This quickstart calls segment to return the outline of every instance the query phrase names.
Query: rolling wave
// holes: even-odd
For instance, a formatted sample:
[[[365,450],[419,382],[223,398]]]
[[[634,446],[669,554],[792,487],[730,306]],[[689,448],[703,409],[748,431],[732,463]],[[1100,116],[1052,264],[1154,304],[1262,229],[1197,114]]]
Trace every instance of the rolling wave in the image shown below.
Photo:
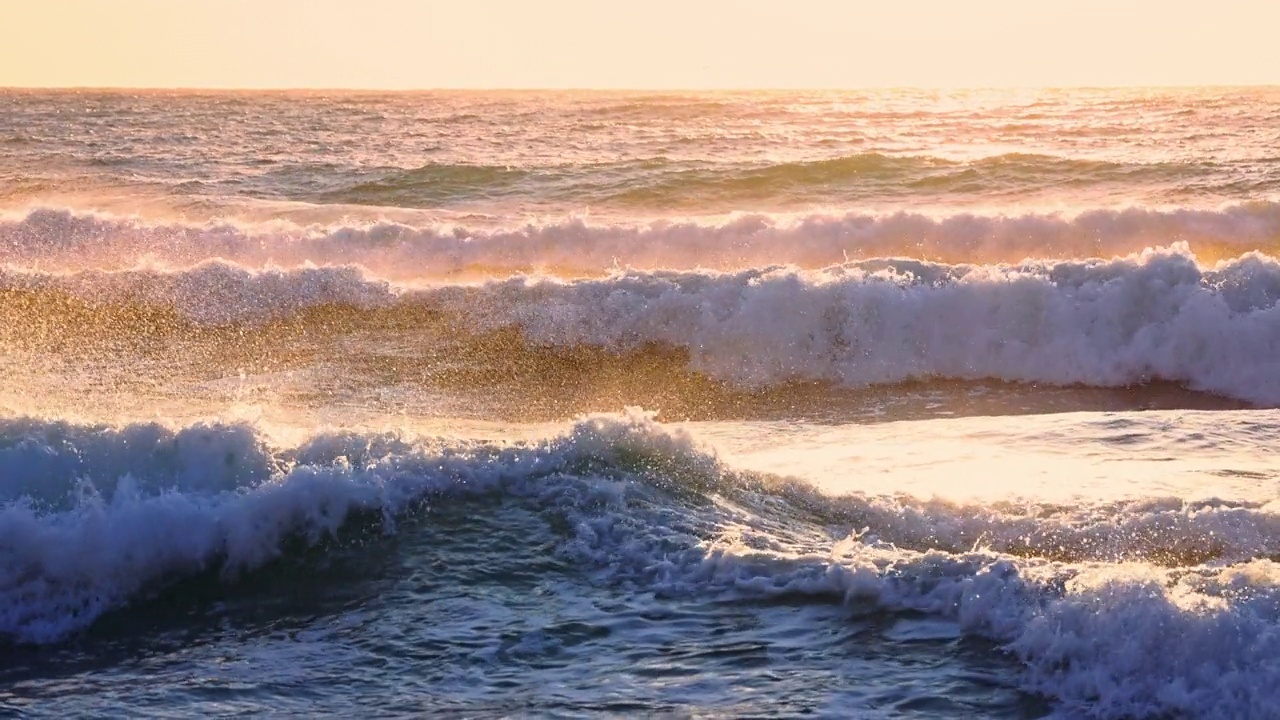
[[[1011,265],[954,265],[909,259],[881,259],[847,263],[812,272],[782,265],[721,274],[709,271],[619,272],[601,279],[567,280],[541,276],[521,276],[472,284],[403,285],[380,279],[354,266],[254,270],[216,261],[178,270],[150,269],[56,273],[11,269],[0,272],[0,294],[19,323],[37,324],[58,308],[79,304],[91,321],[94,309],[143,308],[198,325],[259,324],[327,307],[349,313],[402,314],[405,328],[431,324],[448,332],[474,335],[515,330],[531,346],[567,348],[586,346],[622,354],[655,345],[682,350],[692,370],[735,385],[760,388],[795,382],[823,382],[852,387],[941,379],[1120,387],[1162,380],[1263,405],[1280,405],[1280,375],[1273,360],[1280,351],[1280,261],[1257,252],[1202,266],[1185,245],[1106,260],[1032,261]],[[128,323],[113,319],[107,331],[129,333]]]
[[[955,621],[963,633],[994,639],[1025,664],[1024,686],[1105,718],[1157,713],[1203,716],[1256,716],[1271,707],[1280,576],[1272,562],[1253,558],[1280,553],[1275,507],[1248,503],[1157,501],[1064,508],[1031,503],[973,506],[895,497],[821,495],[805,483],[735,471],[690,437],[633,413],[583,419],[561,435],[514,445],[361,433],[316,434],[295,447],[275,447],[251,425],[196,425],[175,429],[153,424],[112,427],[12,418],[0,423],[0,633],[20,642],[53,643],[93,624],[102,614],[146,599],[187,575],[215,572],[229,583],[300,547],[324,546],[355,523],[393,532],[410,515],[429,523],[435,510],[499,497],[523,503],[560,531],[543,552],[599,572],[602,581],[674,596],[843,603],[856,612],[923,612]]]
[[[0,262],[52,269],[122,269],[146,262],[193,264],[214,257],[249,267],[358,264],[390,279],[427,279],[465,275],[500,276],[533,271],[575,275],[603,273],[621,267],[648,269],[704,268],[730,270],[786,263],[814,269],[851,260],[897,256],[970,263],[1017,262],[1029,257],[1068,259],[1118,255],[1178,242],[1189,243],[1201,258],[1234,257],[1249,249],[1275,253],[1280,246],[1280,202],[1260,202],[1211,210],[1093,210],[1071,215],[1044,214],[1006,215],[958,214],[942,217],[913,214],[818,213],[799,217],[746,215],[719,221],[669,220],[638,224],[593,224],[579,218],[495,229],[446,223],[425,227],[386,222],[299,226],[283,222],[244,224],[222,222],[198,224],[103,215],[48,208],[0,217]]]
[[[736,383],[760,387],[793,380],[820,380],[848,386],[896,383],[916,378],[999,379],[1015,382],[1123,386],[1157,378],[1260,403],[1280,403],[1280,376],[1272,359],[1280,346],[1280,265],[1271,257],[1254,253],[1204,269],[1182,248],[1115,259],[997,266],[944,265],[913,260],[864,261],[808,273],[787,268],[757,269],[734,274],[680,273],[625,274],[605,280],[564,281],[515,279],[474,288],[448,288],[430,292],[477,328],[518,327],[530,343],[553,345],[595,345],[622,350],[654,342],[687,349],[693,369]]]
[[[1126,163],[1072,159],[1048,155],[1012,153],[965,161],[936,157],[869,152],[823,159],[760,163],[710,164],[657,157],[612,163],[535,168],[432,164],[417,168],[388,170],[375,180],[364,180],[319,194],[289,194],[299,200],[405,207],[428,207],[513,196],[533,202],[555,200],[594,205],[632,207],[707,207],[710,203],[730,207],[743,203],[820,204],[898,195],[1023,193],[1068,186],[1174,184],[1212,177],[1216,168],[1210,163]]]
[[[316,199],[328,202],[406,207],[432,206],[460,200],[480,198],[491,199],[504,196],[516,190],[520,182],[534,176],[531,170],[501,166],[429,164],[415,169],[385,171],[379,178],[362,180],[341,188],[326,191]]]

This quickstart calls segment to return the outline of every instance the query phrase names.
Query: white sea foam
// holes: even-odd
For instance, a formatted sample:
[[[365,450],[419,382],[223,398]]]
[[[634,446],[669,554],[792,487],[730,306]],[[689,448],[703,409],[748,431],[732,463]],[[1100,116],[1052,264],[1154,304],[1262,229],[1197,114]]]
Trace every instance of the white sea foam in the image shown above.
[[[391,279],[438,278],[464,273],[499,275],[537,270],[593,274],[620,266],[644,269],[710,268],[728,270],[786,263],[814,269],[851,259],[900,256],[971,262],[1015,262],[1030,257],[1079,258],[1131,253],[1147,247],[1186,241],[1203,254],[1219,256],[1274,249],[1280,239],[1280,202],[1258,202],[1215,210],[1096,210],[1070,214],[983,215],[970,213],[939,217],[900,212],[895,214],[825,213],[797,216],[744,215],[722,220],[667,220],[637,224],[599,224],[580,219],[553,220],[516,227],[492,228],[447,224],[423,227],[387,222],[300,226],[285,222],[189,224],[77,212],[64,209],[39,209],[0,217],[0,262],[117,269],[134,265],[141,259],[188,265],[216,257],[246,266],[359,264]]]
[[[654,342],[688,350],[693,369],[739,385],[764,386],[794,381],[826,381],[853,387],[926,378],[979,379],[1116,387],[1160,379],[1261,404],[1280,405],[1280,261],[1258,252],[1202,266],[1184,245],[1109,260],[1029,261],[1014,265],[950,265],[909,259],[860,261],[813,271],[782,266],[727,273],[704,271],[620,272],[606,278],[576,281],[526,275],[479,284],[411,288],[381,280],[356,267],[251,270],[215,261],[182,270],[88,271],[62,275],[18,269],[0,272],[0,289],[62,291],[94,304],[134,303],[175,310],[198,322],[256,322],[320,305],[339,304],[364,308],[408,305],[438,310],[464,331],[480,332],[516,326],[532,345],[588,345],[626,352]]]
[[[932,377],[1119,386],[1160,378],[1263,404],[1280,404],[1280,262],[1256,253],[1209,267],[1199,266],[1184,246],[1109,260],[988,266],[953,266],[910,260],[855,263],[810,273],[785,267],[731,273],[627,273],[603,280],[574,281],[513,279],[476,289],[454,288],[434,293],[458,314],[467,313],[473,327],[518,326],[531,343],[557,345],[591,344],[625,351],[653,341],[687,349],[694,368],[729,381],[758,386],[793,380],[823,380],[854,386]]]
[[[0,423],[0,486],[7,502],[0,511],[0,631],[22,641],[57,641],[173,578],[218,566],[233,575],[278,557],[288,536],[319,542],[362,510],[393,530],[398,516],[417,503],[465,502],[472,494],[505,492],[568,521],[571,531],[555,551],[565,558],[604,569],[614,581],[674,594],[824,599],[875,612],[913,610],[948,618],[966,632],[1004,643],[1026,665],[1025,686],[1061,699],[1064,708],[1109,718],[1161,715],[1263,718],[1280,699],[1274,657],[1280,649],[1280,567],[1253,555],[1280,551],[1273,509],[1243,504],[1220,509],[1136,503],[1048,514],[1036,506],[912,508],[910,500],[823,496],[799,484],[734,472],[688,437],[635,414],[583,419],[566,434],[538,442],[507,447],[350,433],[320,435],[293,449],[274,449],[250,426],[203,425],[173,431],[152,424],[113,428],[24,420]],[[1211,564],[1161,568],[1142,560],[1152,549],[1137,532],[1132,539],[1135,562],[1114,565],[1089,555],[1068,563],[1045,558],[1062,542],[1089,548],[1098,523],[1086,517],[1106,515],[1117,529],[1161,523],[1173,543],[1216,534],[1229,544],[1249,524],[1254,534]],[[966,524],[982,525],[995,543],[982,550],[945,550],[967,535]],[[1055,528],[1011,555],[999,543],[1036,526]],[[891,520],[879,535],[853,523]],[[898,502],[897,520],[874,505]],[[1184,523],[1160,520],[1182,514]]]

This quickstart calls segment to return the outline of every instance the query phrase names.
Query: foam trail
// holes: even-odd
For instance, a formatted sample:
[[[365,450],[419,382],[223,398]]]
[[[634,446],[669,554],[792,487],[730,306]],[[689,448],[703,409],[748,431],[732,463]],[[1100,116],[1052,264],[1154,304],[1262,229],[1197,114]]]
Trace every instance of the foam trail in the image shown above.
[[[1274,248],[1280,240],[1280,202],[1259,202],[1216,210],[1094,210],[1072,215],[1032,214],[1018,216],[961,214],[941,218],[909,213],[878,215],[854,213],[785,217],[746,215],[720,221],[666,220],[643,224],[592,224],[577,218],[510,228],[471,228],[456,224],[419,227],[388,222],[300,227],[289,223],[188,225],[42,208],[0,219],[0,262],[22,266],[123,269],[144,261],[172,265],[192,265],[215,257],[251,267],[359,264],[391,279],[440,278],[468,272],[496,276],[541,269],[569,273],[596,273],[620,266],[642,269],[712,268],[726,270],[781,264],[818,268],[852,259],[906,256],[953,262],[1015,262],[1030,257],[1076,258],[1117,255],[1176,242],[1190,242],[1202,256],[1234,256],[1249,250]]]

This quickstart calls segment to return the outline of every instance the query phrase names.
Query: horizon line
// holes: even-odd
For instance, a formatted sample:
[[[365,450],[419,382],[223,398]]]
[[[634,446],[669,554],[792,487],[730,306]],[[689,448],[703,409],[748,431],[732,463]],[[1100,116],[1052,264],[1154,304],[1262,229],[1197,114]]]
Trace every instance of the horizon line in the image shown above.
[[[150,85],[0,85],[0,91],[108,91],[131,92],[146,91],[177,92],[355,92],[406,93],[437,92],[842,92],[908,90],[953,91],[998,90],[1107,90],[1130,89],[1197,89],[1280,88],[1280,81],[1259,83],[1247,82],[1240,83],[1065,84],[1028,85],[1024,84],[993,85],[903,85],[759,87],[737,86],[710,87],[706,86],[602,86],[598,87],[578,86],[461,87],[455,86],[415,87],[297,86],[172,86]]]

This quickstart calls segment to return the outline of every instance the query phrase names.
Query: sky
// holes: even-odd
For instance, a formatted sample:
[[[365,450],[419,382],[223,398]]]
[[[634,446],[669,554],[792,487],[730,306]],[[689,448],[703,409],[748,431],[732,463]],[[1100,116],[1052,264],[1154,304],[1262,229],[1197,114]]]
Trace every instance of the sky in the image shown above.
[[[447,88],[765,88],[978,87],[1280,84],[1280,0],[576,0],[0,0],[0,87],[321,88],[420,89]]]

